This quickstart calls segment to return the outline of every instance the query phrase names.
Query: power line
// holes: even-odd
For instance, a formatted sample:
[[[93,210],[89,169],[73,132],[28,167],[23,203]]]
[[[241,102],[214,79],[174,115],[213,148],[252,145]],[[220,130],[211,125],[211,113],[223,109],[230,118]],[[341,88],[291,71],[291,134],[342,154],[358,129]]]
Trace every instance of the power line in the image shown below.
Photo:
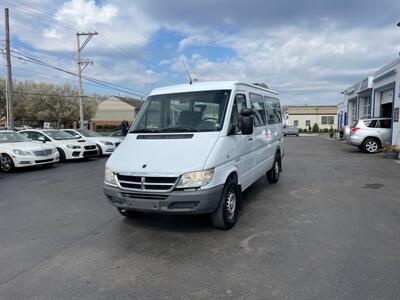
[[[124,93],[131,94],[137,96],[142,97],[146,94],[145,93],[132,90],[129,88],[124,87],[114,84],[97,79],[87,76],[81,76],[84,80],[92,82],[99,85],[105,86]],[[16,53],[23,56],[14,55],[16,54],[11,54],[11,56],[20,60],[28,62],[33,63],[46,67],[50,68],[69,74],[69,75],[78,76],[78,74],[49,64],[47,63],[32,57],[13,50],[11,50],[11,52]]]
[[[68,98],[76,98],[79,96],[77,95],[67,95],[57,94],[39,93],[25,92],[21,92],[13,91],[13,94],[33,95],[46,96],[52,96]],[[87,98],[94,98],[92,97],[86,96],[82,96],[82,97]],[[7,92],[4,90],[0,90],[0,92]]]

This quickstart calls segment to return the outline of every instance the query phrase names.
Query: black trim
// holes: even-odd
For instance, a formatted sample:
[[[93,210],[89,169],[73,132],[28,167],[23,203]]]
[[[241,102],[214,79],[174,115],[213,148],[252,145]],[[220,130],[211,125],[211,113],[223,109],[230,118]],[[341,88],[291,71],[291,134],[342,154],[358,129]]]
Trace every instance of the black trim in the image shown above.
[[[139,135],[138,134],[137,139],[189,139],[193,138],[194,135],[192,134],[170,134],[162,135],[155,134],[151,135]]]

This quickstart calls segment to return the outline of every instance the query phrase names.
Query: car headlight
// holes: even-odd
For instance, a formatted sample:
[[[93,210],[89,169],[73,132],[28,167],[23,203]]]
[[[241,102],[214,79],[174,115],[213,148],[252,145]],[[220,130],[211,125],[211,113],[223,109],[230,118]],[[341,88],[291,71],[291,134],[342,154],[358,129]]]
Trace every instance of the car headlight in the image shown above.
[[[80,149],[81,147],[77,145],[66,145],[67,148],[74,149]]]
[[[203,171],[200,171],[187,173],[181,176],[181,177],[176,187],[177,188],[198,188],[206,185],[212,180],[214,173],[214,168]]]
[[[106,167],[105,170],[105,175],[104,180],[105,184],[116,186],[117,186],[116,177],[113,171],[110,169]]]
[[[99,142],[105,145],[111,146],[114,144],[112,142],[106,141],[101,141]]]
[[[14,154],[22,156],[30,156],[31,154],[30,152],[17,149],[14,149],[13,152]]]

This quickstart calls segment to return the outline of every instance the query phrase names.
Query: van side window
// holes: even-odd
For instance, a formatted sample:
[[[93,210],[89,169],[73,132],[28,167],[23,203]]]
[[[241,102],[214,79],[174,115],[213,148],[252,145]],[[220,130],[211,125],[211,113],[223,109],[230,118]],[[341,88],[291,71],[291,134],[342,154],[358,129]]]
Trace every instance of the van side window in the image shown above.
[[[262,96],[257,94],[250,93],[250,98],[252,106],[254,117],[254,126],[257,127],[261,126],[266,125],[266,113],[265,104]]]
[[[241,94],[237,94],[234,101],[232,111],[230,122],[229,131],[229,133],[237,133],[240,131],[240,127],[239,120],[240,120],[239,116],[242,110],[246,108],[246,99],[245,95]]]
[[[266,107],[268,118],[268,124],[274,124],[281,123],[282,120],[281,115],[281,110],[279,100],[275,98],[269,97],[264,97],[266,103]]]

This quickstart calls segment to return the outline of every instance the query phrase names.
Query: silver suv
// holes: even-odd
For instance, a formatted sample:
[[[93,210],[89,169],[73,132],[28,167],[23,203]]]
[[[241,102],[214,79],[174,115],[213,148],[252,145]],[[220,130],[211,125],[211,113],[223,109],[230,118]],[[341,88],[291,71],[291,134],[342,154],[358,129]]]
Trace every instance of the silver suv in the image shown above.
[[[374,153],[378,151],[383,145],[387,144],[391,144],[391,118],[372,118],[370,119],[362,119],[354,121],[351,126],[351,130],[347,140],[349,144],[359,147],[359,149],[367,153]]]

